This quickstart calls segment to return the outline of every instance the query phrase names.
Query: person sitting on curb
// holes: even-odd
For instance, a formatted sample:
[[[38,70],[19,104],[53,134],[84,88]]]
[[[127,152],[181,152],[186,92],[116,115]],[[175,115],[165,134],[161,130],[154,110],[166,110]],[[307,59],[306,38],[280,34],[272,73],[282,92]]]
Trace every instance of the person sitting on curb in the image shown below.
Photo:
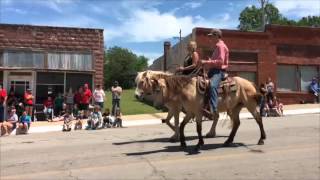
[[[115,116],[115,120],[113,124],[113,127],[122,127],[120,128],[124,127],[122,125],[122,120],[121,116],[122,116],[120,109],[121,108],[116,108]]]
[[[68,112],[70,111],[66,111],[66,112],[63,116],[63,118],[64,122],[62,131],[71,131],[72,124],[73,118],[72,114],[70,113]]]
[[[110,115],[110,111],[109,108],[106,108],[105,111],[102,116],[103,118],[103,122],[102,127],[105,128],[110,128],[112,125],[113,124],[112,119]]]
[[[89,118],[87,122],[88,126],[86,128],[87,130],[91,129],[93,130],[97,129],[100,125],[102,121],[102,115],[100,111],[100,106],[96,105],[95,107],[94,105],[94,111],[90,113]]]
[[[319,101],[320,103],[320,97],[319,92],[320,94],[320,88],[318,84],[317,80],[314,76],[314,78],[312,78],[312,80],[309,86],[310,86],[310,91],[315,97],[315,102]]]
[[[18,121],[18,116],[17,116],[15,107],[13,106],[10,111],[9,115],[6,121],[7,122],[0,123],[1,132],[1,136],[5,136],[10,135],[11,132],[16,128],[16,124]]]
[[[18,124],[16,133],[19,134],[28,134],[28,131],[30,127],[31,123],[31,118],[27,113],[27,111],[24,111],[22,115],[19,119],[19,124]]]

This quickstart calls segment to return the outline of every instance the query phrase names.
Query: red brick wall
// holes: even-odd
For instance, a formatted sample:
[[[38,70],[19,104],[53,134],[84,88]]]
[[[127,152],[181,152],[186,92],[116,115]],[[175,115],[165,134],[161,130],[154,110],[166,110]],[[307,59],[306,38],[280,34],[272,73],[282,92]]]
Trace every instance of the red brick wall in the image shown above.
[[[94,84],[103,84],[103,69],[104,49],[104,45],[103,30],[101,29],[70,28],[60,27],[37,26],[25,25],[18,25],[0,24],[0,49],[11,49],[22,48],[38,50],[51,51],[72,51],[79,52],[83,51],[92,53],[93,63],[95,72],[94,75]]]

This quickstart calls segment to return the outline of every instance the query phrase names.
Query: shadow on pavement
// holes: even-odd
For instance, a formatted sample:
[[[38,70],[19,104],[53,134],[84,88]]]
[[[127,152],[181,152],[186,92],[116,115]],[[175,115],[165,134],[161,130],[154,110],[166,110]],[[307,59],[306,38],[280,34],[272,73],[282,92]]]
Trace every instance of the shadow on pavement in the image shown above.
[[[251,149],[247,146],[256,146],[255,144],[245,145],[247,144],[239,143],[234,143],[226,147],[225,147],[223,143],[219,143],[215,144],[206,144],[202,146],[200,150],[197,150],[195,145],[193,146],[187,146],[186,148],[182,148],[179,146],[166,146],[164,149],[151,151],[138,152],[132,153],[126,153],[127,156],[138,156],[151,154],[158,153],[166,153],[179,152],[183,151],[187,153],[186,155],[195,155],[201,153],[201,151],[205,151],[210,150],[221,148],[234,148],[243,147],[250,150]]]
[[[154,138],[156,139],[152,139],[142,140],[134,141],[118,142],[112,144],[114,145],[123,145],[137,143],[153,143],[170,142],[170,138]],[[186,141],[189,141],[198,139],[198,136],[188,136],[187,138],[186,136]],[[218,135],[214,138],[219,138],[223,137],[225,138],[229,136],[220,136]]]

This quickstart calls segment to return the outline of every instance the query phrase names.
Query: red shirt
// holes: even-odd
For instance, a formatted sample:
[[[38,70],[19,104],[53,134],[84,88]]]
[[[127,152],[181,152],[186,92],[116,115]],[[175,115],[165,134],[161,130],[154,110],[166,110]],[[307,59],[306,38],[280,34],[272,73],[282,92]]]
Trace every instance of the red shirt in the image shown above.
[[[83,94],[82,94],[80,103],[83,104],[89,104],[90,103],[90,99],[92,95],[92,93],[90,89],[85,89],[87,90],[84,90]]]
[[[44,102],[44,106],[48,108],[52,108],[53,106],[53,101],[51,100],[45,100]]]
[[[228,68],[229,56],[229,50],[228,48],[222,40],[219,40],[216,44],[216,48],[212,55],[212,57],[205,63],[209,65],[209,69],[210,68],[227,69]]]
[[[24,99],[26,104],[31,105],[33,105],[33,98],[31,93],[26,92],[24,95]]]
[[[7,90],[3,89],[1,90],[0,91],[0,103],[3,103],[7,95],[6,91]]]

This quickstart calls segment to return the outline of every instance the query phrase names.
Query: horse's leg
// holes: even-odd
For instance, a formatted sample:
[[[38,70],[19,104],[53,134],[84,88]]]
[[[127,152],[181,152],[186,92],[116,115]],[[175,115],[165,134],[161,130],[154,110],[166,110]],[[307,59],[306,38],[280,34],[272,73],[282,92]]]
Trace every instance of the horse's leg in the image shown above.
[[[204,146],[204,142],[202,134],[202,116],[197,116],[196,118],[197,128],[198,140],[199,138],[198,144],[196,146],[196,150],[199,150],[200,149],[203,144]]]
[[[257,144],[259,145],[263,145],[264,143],[265,138],[266,140],[266,136],[263,125],[262,118],[259,114],[257,110],[256,109],[256,101],[254,100],[251,101],[253,102],[249,102],[247,106],[247,108],[251,114],[252,114],[256,121],[259,127],[261,135],[259,140]]]
[[[184,134],[184,130],[185,126],[189,121],[192,117],[192,115],[188,114],[187,113],[183,120],[180,126],[180,139],[181,147],[185,148],[186,146],[185,138]]]
[[[216,136],[216,126],[218,122],[219,118],[219,113],[215,113],[214,117],[213,118],[213,122],[210,130],[206,135],[207,138],[212,138]]]
[[[232,123],[233,127],[232,125],[232,130],[227,140],[225,141],[224,146],[227,146],[231,144],[232,143],[233,143],[234,138],[238,129],[240,125],[240,121],[239,114],[243,106],[239,104],[240,105],[238,105],[233,108],[231,113],[228,114],[232,115],[230,117],[232,121],[233,125]]]
[[[180,111],[178,110],[179,108],[175,110],[174,115],[175,132],[175,133],[171,140],[175,140],[173,141],[175,142],[179,140],[179,133],[180,135],[179,130],[179,115]]]

